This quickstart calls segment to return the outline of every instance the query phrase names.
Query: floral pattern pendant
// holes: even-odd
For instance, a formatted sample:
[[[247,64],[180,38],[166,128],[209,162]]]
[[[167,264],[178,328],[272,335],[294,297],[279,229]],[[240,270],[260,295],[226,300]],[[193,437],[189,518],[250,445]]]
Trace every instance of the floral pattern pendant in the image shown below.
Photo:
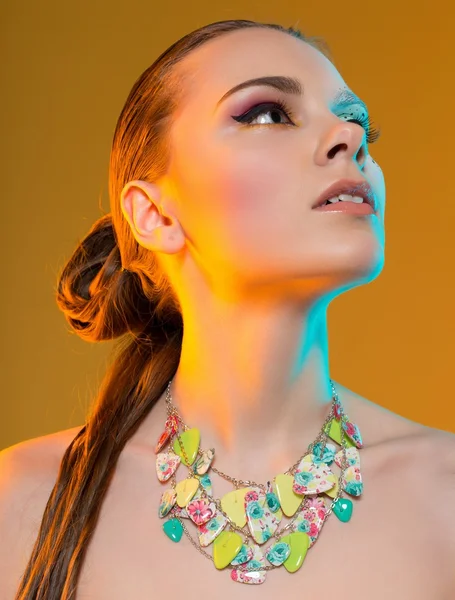
[[[356,447],[351,447],[346,449],[346,457],[348,466],[360,466],[360,454]],[[343,451],[342,449],[337,452],[334,459],[336,464],[342,469]]]
[[[205,474],[201,476],[196,476],[199,480],[201,485],[200,486],[207,494],[211,496],[213,495],[212,482],[210,476],[207,474]]]
[[[175,416],[171,415],[167,419],[165,423],[165,428],[159,438],[155,447],[155,453],[158,454],[166,445],[169,441],[171,436],[175,434],[178,430],[178,422]]]
[[[156,471],[158,479],[162,482],[166,482],[173,475],[177,469],[181,461],[180,456],[172,453],[158,453],[156,461]]]
[[[363,483],[360,468],[360,456],[359,451],[354,447],[346,449],[346,457],[348,466],[344,473],[343,482],[343,489],[352,496],[360,496],[363,491]],[[341,450],[335,455],[335,463],[342,469],[343,451]]]
[[[205,547],[211,544],[219,534],[226,526],[228,522],[226,518],[221,513],[217,512],[214,517],[204,524],[199,527],[199,542],[202,547]]]
[[[353,441],[357,448],[363,448],[363,443],[360,431],[357,425],[353,423],[347,418],[342,420],[342,426],[348,437]]]
[[[280,508],[274,512],[269,508],[267,501],[267,495],[262,489],[254,487],[245,494],[245,510],[249,529],[253,538],[258,544],[262,544],[272,537],[277,529],[282,518],[282,512]]]
[[[266,565],[264,556],[262,550],[258,545],[254,544],[253,549],[253,558],[246,563],[246,565],[242,565],[242,567],[248,567],[249,571],[243,571],[240,569],[231,569],[231,579],[236,582],[248,584],[262,584],[266,579],[267,571],[253,571],[254,568],[262,567]]]
[[[210,449],[206,451],[203,451],[199,457],[195,462],[193,468],[198,475],[204,475],[209,469],[211,465],[214,458],[215,453],[214,449]]]
[[[335,485],[337,477],[332,472],[327,464],[315,462],[314,455],[310,454],[302,459],[298,466],[294,475],[294,480],[293,489],[295,493],[308,495],[313,494],[318,494],[330,489]]]
[[[241,549],[235,558],[231,561],[231,565],[234,566],[242,565],[246,563],[252,559],[254,551],[252,546],[250,545],[243,544]]]
[[[266,485],[266,501],[268,509],[275,514],[277,518],[280,522],[283,516],[283,513],[281,509],[280,502],[278,497],[274,490],[272,482],[268,481]]]
[[[156,444],[155,449],[155,454],[158,454],[166,445],[170,439],[170,433],[168,430],[164,430],[160,436]]]
[[[205,498],[199,498],[201,499],[192,500],[186,507],[186,511],[190,518],[196,525],[200,526],[206,523],[215,515],[216,511],[216,507],[215,503],[209,501]]]
[[[169,489],[164,491],[161,497],[160,503],[158,511],[159,517],[162,518],[166,516],[171,510],[175,504],[177,496],[177,494],[174,489]]]
[[[339,397],[337,397],[334,404],[334,413],[335,419],[339,421],[342,417],[342,409],[341,404],[338,398]]]
[[[318,442],[313,448],[313,459],[316,464],[325,463],[329,466],[334,461],[337,450],[335,445],[327,441],[324,451],[322,451],[322,443]]]
[[[268,548],[266,553],[266,557],[269,562],[274,566],[278,566],[282,565],[285,560],[289,557],[291,550],[290,545],[284,542],[277,542]]]
[[[320,496],[307,498],[303,509],[296,518],[292,526],[294,531],[307,533],[310,539],[309,548],[313,545],[317,538],[322,527],[327,512],[327,508],[324,501]]]

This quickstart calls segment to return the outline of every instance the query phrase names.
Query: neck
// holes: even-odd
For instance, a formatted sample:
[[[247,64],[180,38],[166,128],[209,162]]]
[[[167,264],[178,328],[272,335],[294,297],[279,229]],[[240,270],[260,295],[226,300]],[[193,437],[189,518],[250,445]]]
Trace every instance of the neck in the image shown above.
[[[240,476],[263,478],[290,467],[318,434],[329,411],[332,399],[328,361],[326,308],[314,307],[305,311],[280,307],[261,307],[256,304],[251,310],[224,307],[222,314],[217,310],[203,310],[196,318],[186,317],[180,362],[171,386],[171,399],[186,424],[201,430],[201,445],[204,449],[215,447],[218,468]]]

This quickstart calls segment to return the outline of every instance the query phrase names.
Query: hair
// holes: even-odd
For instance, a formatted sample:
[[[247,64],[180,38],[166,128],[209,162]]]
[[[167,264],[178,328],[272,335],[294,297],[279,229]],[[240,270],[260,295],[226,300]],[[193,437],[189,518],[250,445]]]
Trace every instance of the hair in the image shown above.
[[[33,549],[14,600],[69,600],[75,597],[78,577],[121,451],[165,391],[179,364],[183,332],[183,322],[178,300],[154,253],[138,244],[122,212],[119,199],[123,188],[131,180],[155,181],[166,172],[169,157],[168,134],[175,108],[182,102],[182,75],[175,67],[193,50],[225,33],[247,28],[268,28],[284,32],[312,45],[331,60],[329,48],[321,38],[308,37],[292,27],[246,20],[226,20],[209,24],[189,33],[171,45],[136,80],[121,111],[113,137],[109,166],[109,191],[111,212],[100,217],[77,246],[59,275],[56,290],[56,302],[74,332],[91,343],[116,339],[109,366],[83,426],[64,453],[55,484],[48,500]]]

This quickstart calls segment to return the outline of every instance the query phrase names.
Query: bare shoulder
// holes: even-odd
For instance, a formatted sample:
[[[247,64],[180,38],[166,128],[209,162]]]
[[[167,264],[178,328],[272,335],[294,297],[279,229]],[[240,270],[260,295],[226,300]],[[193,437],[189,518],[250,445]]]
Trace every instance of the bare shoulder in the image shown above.
[[[450,447],[455,438],[455,434],[426,426],[389,409],[352,391],[339,383],[336,384],[338,388],[343,405],[348,415],[360,428],[366,446],[373,447],[381,446],[385,448],[387,444],[404,444],[417,442],[423,447],[433,443],[444,444]]]
[[[424,426],[420,426],[420,430],[413,436],[402,441],[406,446],[417,476],[421,478],[422,484],[424,479],[429,479],[429,486],[434,480],[434,486],[432,490],[423,484],[422,487],[427,495],[433,491],[443,500],[442,504],[446,504],[443,499],[447,499],[451,514],[446,514],[448,518],[447,525],[452,525],[452,530],[455,535],[455,514],[452,507],[455,506],[455,434],[444,430]],[[438,510],[443,510],[441,504]]]
[[[0,451],[0,492],[3,499],[7,493],[12,493],[22,487],[37,484],[44,484],[46,480],[52,481],[56,477],[61,460],[66,449],[82,428],[82,426],[71,428],[46,435],[22,441]]]
[[[48,500],[57,478],[62,457],[66,449],[82,427],[77,427],[23,441],[6,448],[0,452],[0,540],[0,579],[2,583],[1,598],[7,600],[14,596],[34,545]]]
[[[346,412],[359,427],[364,440],[365,460],[369,462],[369,466],[378,473],[386,474],[394,481],[406,480],[412,502],[408,510],[414,510],[419,527],[427,527],[429,540],[434,547],[440,549],[441,565],[446,560],[446,570],[452,592],[455,588],[455,578],[453,574],[453,565],[455,561],[455,513],[453,509],[455,505],[455,434],[444,430],[429,427],[398,414],[354,393],[340,385],[346,401]]]
[[[390,454],[396,455],[397,448],[403,462],[409,466],[413,462],[418,468],[427,462],[431,462],[433,466],[432,473],[455,474],[455,434],[444,430],[430,427],[401,415],[353,392],[338,384],[343,393],[347,408],[347,413],[354,422],[358,424],[362,433],[366,447],[377,449],[379,454],[386,456]],[[450,476],[447,481],[450,485]],[[455,487],[455,481],[451,484]]]
[[[440,492],[447,495],[450,500],[450,515],[447,514],[448,520],[447,525],[451,525],[452,529],[454,544],[454,558],[455,556],[455,514],[452,507],[455,506],[455,434],[442,430],[425,427],[420,438],[420,450],[421,464],[426,466],[429,472],[433,472],[438,479]]]
[[[46,435],[22,441],[0,451],[0,494],[3,499],[10,493],[16,493],[20,490],[24,491],[55,482],[59,467],[65,451],[83,426],[78,426],[73,428],[59,431]]]
[[[0,451],[0,503],[6,503],[12,498],[17,502],[21,497],[23,502],[32,494],[38,494],[41,489],[47,490],[54,485],[63,455],[71,442],[83,426],[79,426],[23,441]],[[4,514],[0,510],[0,515]]]
[[[447,581],[447,598],[455,598],[455,574],[453,568],[455,561],[455,514],[454,510],[455,502],[455,434],[442,430],[425,427],[416,440],[417,450],[412,464],[415,484],[413,494],[413,501],[418,509],[421,517],[419,527],[427,526],[428,536],[428,541],[439,555],[439,562],[442,578]]]

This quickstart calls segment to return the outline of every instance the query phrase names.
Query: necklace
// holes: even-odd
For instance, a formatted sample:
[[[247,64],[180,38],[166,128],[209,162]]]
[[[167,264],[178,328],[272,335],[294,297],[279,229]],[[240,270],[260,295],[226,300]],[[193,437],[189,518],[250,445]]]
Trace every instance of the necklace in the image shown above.
[[[314,545],[326,520],[333,512],[341,522],[349,522],[353,511],[353,501],[342,494],[358,497],[363,491],[359,453],[364,444],[359,429],[345,414],[334,385],[331,379],[332,399],[330,411],[314,441],[310,443],[302,456],[286,471],[264,484],[232,477],[214,467],[215,449],[200,449],[200,430],[185,424],[172,400],[170,392],[171,380],[166,389],[167,417],[163,431],[155,447],[157,476],[161,483],[169,482],[170,486],[162,494],[158,511],[159,518],[166,518],[162,530],[173,542],[179,542],[184,532],[196,549],[220,570],[229,568],[232,581],[249,584],[264,583],[268,571],[284,566],[290,574],[299,570],[309,549]],[[232,483],[235,489],[219,499],[213,496],[212,483],[209,471]],[[177,482],[175,473],[182,463],[188,470],[187,477]],[[197,528],[197,542],[192,536],[183,520],[191,521]],[[213,544],[212,555],[203,549]],[[281,526],[284,516],[290,519],[286,525]],[[339,477],[332,470],[336,466],[340,468]],[[263,552],[261,546],[270,542]],[[341,448],[330,442],[329,438]]]

